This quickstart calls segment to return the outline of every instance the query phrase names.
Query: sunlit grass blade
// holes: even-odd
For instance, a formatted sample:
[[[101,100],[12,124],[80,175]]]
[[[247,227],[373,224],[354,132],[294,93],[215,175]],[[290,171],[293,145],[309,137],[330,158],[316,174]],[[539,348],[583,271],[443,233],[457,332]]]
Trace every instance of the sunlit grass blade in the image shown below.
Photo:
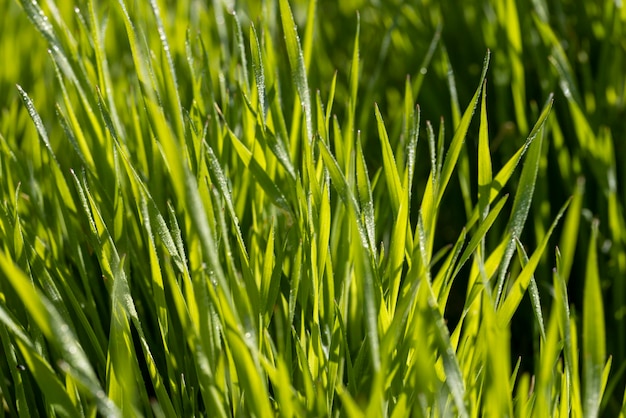
[[[387,268],[387,272],[390,284],[390,288],[388,308],[393,316],[396,306],[402,278],[402,273],[405,256],[406,241],[407,235],[410,236],[407,232],[409,226],[409,195],[405,192],[402,197],[395,222],[392,234]]]
[[[558,378],[561,374],[560,366],[557,362],[561,351],[561,345],[559,342],[558,327],[558,317],[554,314],[559,307],[555,307],[548,323],[546,338],[542,342],[542,353],[538,367],[536,392],[534,408],[534,414],[542,416],[549,416],[554,415],[554,410],[555,406],[551,394],[558,382]]]
[[[507,228],[507,235],[509,242],[506,248],[500,269],[497,283],[496,298],[496,302],[500,301],[508,268],[515,249],[516,240],[520,237],[526,221],[531,205],[535,187],[540,158],[542,152],[543,138],[545,133],[542,129],[538,134],[539,138],[535,139],[530,145],[523,167],[514,201],[510,219]]]
[[[574,262],[576,245],[579,234],[579,226],[582,213],[582,209],[585,185],[585,178],[578,178],[572,201],[564,222],[564,225],[559,247],[561,249],[562,261],[560,273],[562,278],[567,282],[569,279],[572,266]]]
[[[369,248],[375,248],[375,217],[371,186],[367,168],[360,138],[360,135],[357,135],[356,148],[356,170],[357,190],[359,199],[360,207],[364,222],[368,240]]]
[[[305,123],[307,138],[310,143],[313,139],[312,109],[303,53],[293,17],[289,4],[287,0],[279,0],[281,20],[286,42],[289,61],[294,82],[299,95],[302,108],[305,118]]]
[[[162,48],[162,53],[165,54],[165,67],[163,71],[164,80],[165,84],[163,93],[170,107],[170,114],[174,119],[173,126],[180,142],[182,142],[185,136],[184,119],[179,94],[179,89],[176,72],[168,40],[158,3],[154,0],[150,0],[150,5],[156,21],[158,33]]]
[[[403,189],[398,170],[389,139],[383,120],[377,105],[376,104],[375,110],[379,136],[381,144],[384,170],[386,182],[390,193],[392,208],[397,216],[403,195]]]
[[[496,205],[489,212],[487,216],[484,220],[478,227],[460,258],[458,263],[453,272],[451,278],[456,277],[460,270],[477,248],[482,240],[484,240],[485,236],[497,218],[508,199],[508,195],[506,195],[500,199]]]
[[[492,172],[491,157],[489,149],[489,132],[486,108],[486,85],[483,86],[480,113],[480,124],[478,150],[478,200],[480,217],[484,218],[488,212],[490,192],[490,188],[492,180]]]
[[[115,270],[117,277],[113,277],[113,287],[111,296],[112,302],[112,316],[108,352],[107,375],[107,393],[110,399],[117,404],[123,414],[138,414],[137,404],[141,397],[138,392],[136,384],[138,380],[135,375],[136,369],[136,364],[134,364],[135,354],[130,333],[130,326],[123,302],[120,298],[124,292],[120,276],[122,268],[123,259],[120,264]]]
[[[546,335],[545,326],[539,291],[534,275],[531,277],[528,289],[531,302],[542,340],[546,341]],[[527,265],[529,260],[526,252],[518,238],[516,241],[516,246],[522,269]]]
[[[37,347],[33,343],[9,315],[1,305],[0,308],[0,321],[3,322],[3,329],[0,333],[3,337],[3,345],[6,349],[10,343],[7,330],[8,330],[14,335],[17,347],[26,363],[26,366],[15,364],[12,365],[17,375],[21,372],[20,368],[27,367],[33,375],[44,395],[54,410],[66,416],[77,416],[79,413],[79,408],[73,402],[66,389],[51,366],[41,355],[38,351]],[[28,389],[25,383],[18,378],[14,381],[21,386],[16,387],[17,409],[20,415],[25,416],[30,413],[28,404],[25,397],[24,389]],[[8,391],[7,394],[3,393],[3,397],[8,395]]]
[[[523,60],[523,45],[521,29],[522,22],[519,17],[518,5],[512,0],[508,0],[504,2],[499,3],[504,6],[505,12],[500,14],[503,19],[508,41],[508,55],[511,67],[511,91],[513,98],[516,120],[520,131],[523,135],[528,132],[528,124],[526,116],[526,91],[525,72]]]
[[[563,351],[565,366],[566,378],[568,382],[569,397],[572,409],[578,413],[582,411],[581,403],[578,367],[577,357],[578,353],[574,350],[576,346],[576,342],[572,340],[573,334],[570,321],[572,320],[567,292],[567,282],[560,273],[561,269],[561,257],[558,247],[556,250],[556,267],[553,273],[553,281],[555,292],[555,313],[558,317],[559,326],[561,337],[563,341]]]
[[[492,203],[495,198],[508,182],[520,161],[522,157],[540,133],[542,133],[547,119],[551,112],[553,103],[552,96],[550,96],[538,119],[523,145],[508,160],[492,180],[489,197],[489,203]],[[471,227],[480,218],[477,209],[472,215],[466,227]]]
[[[348,185],[347,181],[340,168],[336,160],[332,155],[326,145],[322,142],[320,142],[320,152],[322,157],[329,172],[331,178],[340,198],[347,207],[352,210],[357,218],[357,227],[363,246],[369,249],[369,243],[367,237],[367,233],[360,220],[360,210],[357,201]]]
[[[266,119],[265,88],[265,71],[263,62],[262,53],[254,24],[250,25],[250,43],[252,62],[257,90],[258,111],[261,116],[261,120],[264,124]]]
[[[508,330],[500,327],[497,323],[494,305],[487,293],[483,290],[481,308],[483,321],[479,335],[480,340],[476,343],[481,345],[484,357],[484,363],[486,370],[484,393],[484,414],[492,416],[512,416],[513,408],[511,394],[512,387],[509,382],[510,370],[510,353],[509,342],[510,338]]]
[[[443,163],[442,171],[441,175],[439,193],[436,199],[436,203],[440,202],[444,191],[450,179],[453,170],[456,165],[462,147],[475,109],[482,89],[490,59],[490,51],[488,51],[485,57],[478,87],[468,106],[464,112],[459,124],[455,129],[455,133]]]
[[[112,402],[105,396],[98,379],[87,358],[81,346],[69,325],[65,322],[47,298],[42,295],[33,285],[22,271],[18,269],[4,253],[0,251],[0,268],[23,301],[29,301],[25,306],[30,316],[41,331],[56,347],[61,353],[65,364],[64,370],[81,385],[85,387],[96,402],[101,413],[108,416],[120,416],[120,412]]]
[[[589,244],[584,290],[583,311],[583,323],[582,354],[584,387],[583,392],[584,400],[583,409],[586,416],[598,416],[603,386],[603,371],[606,360],[606,342],[604,312],[597,257],[597,249],[598,221],[593,221],[591,237]]]
[[[470,123],[482,89],[489,62],[490,52],[488,51],[483,63],[483,67],[478,87],[473,96],[460,121],[460,123],[456,128],[455,133],[445,158],[442,164],[441,174],[436,179],[436,184],[432,184],[436,174],[431,172],[422,201],[421,213],[424,218],[424,222],[428,243],[426,247],[428,255],[432,252],[432,243],[434,239],[434,235],[432,231],[435,227],[437,208],[441,201],[461,152]]]
[[[365,280],[365,290],[364,288],[365,300],[366,322],[369,334],[368,339],[371,345],[371,355],[373,359],[375,370],[379,367],[380,355],[378,348],[379,343],[377,326],[378,318],[378,314],[375,302],[374,288],[375,284],[373,275],[372,262],[374,258],[374,254],[368,240],[366,230],[360,218],[360,210],[357,202],[348,185],[346,180],[341,171],[337,162],[323,142],[319,142],[321,153],[334,185],[338,192],[340,197],[346,206],[351,210],[353,215],[356,220],[357,232],[360,239],[360,250],[357,246],[358,259],[355,262]]]
[[[519,275],[512,284],[510,292],[503,298],[498,310],[498,321],[501,326],[506,326],[509,322],[520,303],[525,292],[532,278],[532,276],[544,252],[552,233],[570,202],[571,198],[563,205],[551,225],[544,238],[535,250],[530,258],[528,263],[522,270]]]
[[[46,148],[52,161],[52,169],[56,182],[56,184],[63,199],[70,210],[75,211],[75,207],[65,179],[61,173],[61,167],[53,149],[50,143],[46,129],[32,101],[22,87],[18,85],[17,88],[21,97],[36,128],[40,137]]]
[[[235,134],[229,130],[228,135],[232,142],[239,156],[257,180],[259,184],[268,195],[274,204],[288,213],[293,212],[284,194],[267,173],[262,165],[257,160],[255,156]]]
[[[459,415],[460,416],[468,416],[465,404],[465,386],[463,378],[454,349],[451,344],[449,331],[445,324],[444,319],[439,310],[434,299],[431,288],[428,282],[423,282],[422,285],[429,301],[431,318],[434,324],[435,338],[437,339],[441,357],[446,374],[446,378],[445,383],[449,388]]]
[[[350,69],[348,107],[348,111],[347,120],[345,128],[345,135],[342,153],[347,156],[352,155],[353,142],[356,120],[357,97],[359,86],[359,82],[361,69],[360,52],[360,15],[357,11],[356,20],[356,31],[354,39]],[[345,162],[347,169],[347,159]]]

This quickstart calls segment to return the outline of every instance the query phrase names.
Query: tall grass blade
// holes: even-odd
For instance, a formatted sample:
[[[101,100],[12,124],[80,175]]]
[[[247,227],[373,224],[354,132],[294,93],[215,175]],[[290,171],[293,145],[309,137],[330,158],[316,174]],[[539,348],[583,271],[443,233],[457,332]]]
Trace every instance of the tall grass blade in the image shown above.
[[[504,254],[498,278],[496,294],[496,301],[499,301],[502,295],[505,279],[511,259],[515,250],[515,243],[520,237],[528,215],[532,201],[542,149],[544,132],[542,128],[537,134],[539,138],[533,141],[530,145],[522,171],[518,187],[513,204],[513,207],[507,228],[507,237],[509,241]]]
[[[392,208],[396,216],[398,213],[402,198],[404,193],[398,170],[389,139],[383,120],[377,105],[375,107],[378,132],[381,143],[384,170],[386,182],[390,193]]]
[[[303,53],[293,17],[288,0],[279,0],[280,13],[283,30],[287,47],[287,52],[294,83],[299,95],[301,105],[305,118],[305,123],[307,138],[310,143],[313,139],[313,127],[311,103]]]
[[[584,290],[583,311],[583,345],[582,350],[584,389],[584,403],[583,408],[585,416],[592,417],[598,416],[603,386],[603,374],[606,358],[606,341],[604,317],[604,312],[597,257],[597,249],[598,221],[593,221],[591,237],[589,244]]]
[[[553,231],[570,202],[571,198],[561,208],[551,225],[544,238],[533,253],[529,260],[528,264],[523,269],[512,285],[511,290],[502,301],[498,310],[498,321],[501,327],[508,324],[520,303],[525,292],[532,278],[532,276],[543,254]]]

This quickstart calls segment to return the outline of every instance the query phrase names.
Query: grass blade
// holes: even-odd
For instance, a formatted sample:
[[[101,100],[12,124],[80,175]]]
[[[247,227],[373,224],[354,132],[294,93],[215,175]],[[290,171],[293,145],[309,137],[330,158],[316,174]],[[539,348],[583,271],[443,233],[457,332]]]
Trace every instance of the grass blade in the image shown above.
[[[293,80],[299,95],[302,109],[305,117],[305,124],[307,136],[309,143],[313,141],[312,109],[304,59],[300,42],[291,10],[289,5],[288,0],[279,0],[281,21],[287,47],[287,52],[292,74]]]
[[[498,321],[501,326],[506,326],[509,322],[520,303],[525,292],[532,278],[532,276],[539,262],[548,243],[550,237],[553,231],[570,202],[571,198],[563,206],[558,213],[544,238],[533,253],[529,260],[528,264],[524,267],[512,286],[511,290],[501,304],[498,310]]]
[[[583,408],[585,416],[592,417],[598,416],[603,387],[603,371],[606,359],[606,340],[604,318],[604,313],[596,249],[598,230],[598,221],[593,221],[587,260],[587,264],[584,288],[583,313],[583,345],[582,350],[584,387],[583,394],[584,403]]]
[[[533,197],[543,142],[544,129],[538,132],[539,138],[530,144],[528,153],[522,171],[518,187],[513,204],[513,207],[507,228],[507,235],[509,242],[506,248],[500,269],[497,285],[496,296],[497,303],[501,299],[505,279],[512,256],[515,249],[515,243],[520,237],[529,212]]]
[[[382,149],[383,164],[386,182],[390,193],[392,208],[397,217],[402,197],[404,194],[403,189],[398,170],[383,120],[377,105],[376,104],[375,108],[378,131]]]
[[[71,329],[47,298],[42,295],[30,282],[23,272],[15,266],[10,258],[4,253],[0,251],[0,268],[23,301],[29,301],[25,306],[30,316],[46,337],[55,344],[56,348],[62,353],[62,358],[66,363],[64,367],[66,372],[87,389],[89,394],[94,398],[98,405],[98,409],[103,415],[115,417],[120,416],[120,412],[112,402],[105,396],[94,371],[91,366],[89,361]]]

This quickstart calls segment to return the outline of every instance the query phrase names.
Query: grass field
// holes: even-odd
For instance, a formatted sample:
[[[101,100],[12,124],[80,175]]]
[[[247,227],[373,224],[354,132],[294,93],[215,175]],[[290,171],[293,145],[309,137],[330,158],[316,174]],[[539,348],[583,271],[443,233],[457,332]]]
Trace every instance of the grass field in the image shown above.
[[[181,1],[155,0],[0,0],[0,416],[150,416],[265,417],[626,416],[626,229],[623,210],[626,203],[626,8],[618,1],[530,0],[406,1],[347,0]]]

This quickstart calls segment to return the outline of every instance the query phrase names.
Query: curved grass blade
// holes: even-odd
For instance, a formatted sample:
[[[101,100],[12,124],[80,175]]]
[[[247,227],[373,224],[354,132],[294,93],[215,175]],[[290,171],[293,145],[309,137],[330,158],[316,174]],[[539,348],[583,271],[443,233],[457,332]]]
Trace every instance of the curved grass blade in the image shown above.
[[[501,298],[505,280],[512,257],[515,250],[515,241],[520,237],[528,215],[532,201],[542,150],[544,131],[543,126],[540,132],[538,132],[539,138],[533,142],[529,147],[528,153],[526,157],[517,189],[510,218],[507,227],[507,237],[509,241],[504,253],[500,268],[495,299],[498,304]]]
[[[293,212],[284,194],[278,186],[267,173],[264,167],[257,161],[256,157],[234,133],[228,128],[228,134],[237,153],[241,159],[256,179],[262,188],[269,197],[271,202],[286,212],[291,214]]]
[[[503,301],[501,305],[498,309],[498,321],[501,326],[507,326],[516,311],[531,280],[534,272],[545,250],[551,235],[571,200],[570,198],[561,208],[545,236],[530,258],[528,263],[523,269],[513,284],[510,292]]]
[[[529,285],[529,293],[532,306],[539,328],[542,341],[546,340],[545,322],[544,321],[539,292],[534,275],[531,278]],[[526,252],[521,242],[516,238],[516,244],[521,266],[523,268],[527,265],[529,260]]]
[[[491,204],[509,180],[522,157],[530,146],[534,141],[539,133],[541,133],[548,116],[552,108],[553,101],[553,97],[551,94],[538,119],[523,145],[505,164],[496,175],[491,184],[489,196],[489,204]],[[471,228],[479,219],[479,212],[477,208],[472,214],[465,228]]]
[[[508,195],[504,195],[495,206],[488,214],[484,221],[479,226],[477,230],[472,237],[468,245],[460,258],[457,266],[451,276],[452,279],[456,277],[460,270],[477,248],[481,241],[483,241],[487,233],[497,218],[508,198]]]

